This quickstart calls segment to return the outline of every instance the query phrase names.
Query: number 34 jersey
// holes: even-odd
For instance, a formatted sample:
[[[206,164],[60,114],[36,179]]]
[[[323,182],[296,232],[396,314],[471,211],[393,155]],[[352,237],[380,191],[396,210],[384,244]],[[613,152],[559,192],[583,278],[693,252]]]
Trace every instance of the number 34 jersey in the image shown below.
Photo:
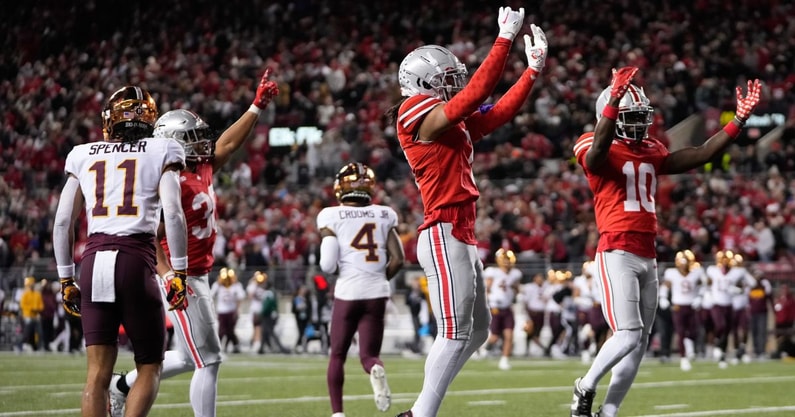
[[[393,209],[386,206],[373,204],[361,207],[344,205],[324,208],[317,216],[317,229],[327,228],[336,235],[340,250],[338,261],[339,270],[334,292],[336,298],[347,300],[370,299],[390,296],[390,286],[385,274],[387,259],[387,239],[391,229],[397,227],[397,215]]]
[[[663,144],[654,139],[648,138],[637,144],[615,139],[610,147],[608,161],[595,172],[586,169],[585,156],[593,142],[593,131],[580,136],[574,148],[574,153],[578,163],[582,166],[594,196],[594,206],[597,226],[600,233],[600,250],[615,249],[627,250],[640,256],[654,257],[654,239],[657,229],[655,198],[657,182],[657,175],[661,174],[663,163],[670,153]],[[632,236],[623,241],[619,234],[628,232],[647,235],[640,238],[644,242],[634,242]]]
[[[88,234],[100,233],[121,236],[143,233],[155,235],[159,222],[160,209],[159,186],[161,176],[165,167],[176,163],[184,166],[185,154],[183,147],[174,139],[148,138],[133,142],[95,142],[77,145],[68,154],[65,165],[66,174],[75,176],[79,181],[84,198],[88,227]]]

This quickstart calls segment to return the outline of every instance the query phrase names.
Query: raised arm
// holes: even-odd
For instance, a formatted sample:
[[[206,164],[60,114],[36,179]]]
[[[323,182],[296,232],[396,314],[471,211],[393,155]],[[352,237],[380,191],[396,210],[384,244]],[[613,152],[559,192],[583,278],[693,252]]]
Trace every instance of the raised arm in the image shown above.
[[[433,141],[443,132],[450,127],[456,125],[477,110],[480,105],[489,97],[501,77],[508,54],[514,38],[521,28],[524,16],[524,9],[520,7],[519,11],[514,11],[507,7],[501,7],[498,16],[498,22],[500,29],[499,35],[488,55],[463,89],[454,96],[450,100],[435,107],[424,119],[418,133],[418,141]]]
[[[487,111],[477,112],[468,120],[468,127],[478,129],[483,137],[513,119],[529,96],[538,75],[544,67],[548,44],[544,31],[533,23],[530,27],[532,35],[524,34],[525,50],[528,62],[528,66],[516,83]]]
[[[597,169],[603,165],[607,160],[610,147],[615,136],[616,121],[619,111],[619,104],[624,95],[627,91],[638,69],[637,67],[627,66],[613,71],[611,86],[610,96],[596,125],[594,133],[592,146],[585,155],[585,159],[586,167],[592,171]]]
[[[737,106],[735,118],[716,134],[711,137],[701,146],[684,148],[672,153],[666,160],[663,166],[663,174],[676,174],[685,172],[703,165],[711,160],[728,146],[740,133],[746,121],[759,102],[761,91],[761,84],[759,80],[747,81],[747,95],[743,98],[741,86],[736,87]]]
[[[269,68],[264,72],[257,89],[255,99],[247,111],[234,123],[221,134],[215,145],[215,149],[213,163],[213,172],[217,171],[230,159],[232,154],[242,146],[246,139],[250,136],[252,129],[256,126],[261,110],[266,108],[270,102],[279,92],[277,84],[269,79],[273,69]]]

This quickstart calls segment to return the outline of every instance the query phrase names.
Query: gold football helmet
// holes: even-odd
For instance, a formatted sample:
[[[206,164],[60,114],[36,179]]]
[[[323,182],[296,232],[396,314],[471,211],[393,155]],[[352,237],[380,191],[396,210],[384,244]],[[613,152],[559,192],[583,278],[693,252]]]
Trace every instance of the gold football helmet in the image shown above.
[[[268,280],[268,276],[267,273],[264,273],[260,271],[256,271],[253,276],[253,277],[258,284],[262,284],[266,282]]]
[[[507,250],[501,247],[495,254],[495,260],[498,266],[502,268],[511,268],[515,265],[516,261],[516,256],[512,250]]]
[[[155,101],[147,91],[137,86],[125,86],[113,93],[107,101],[102,113],[103,133],[105,141],[116,141],[133,142],[143,138],[152,136],[155,123],[158,117],[158,111]]]
[[[691,270],[695,262],[695,255],[690,249],[682,251],[678,251],[675,256],[675,263],[677,267],[681,267],[687,270]]]
[[[369,202],[374,194],[375,182],[375,175],[372,169],[363,163],[353,162],[342,167],[336,176],[334,187],[335,195],[338,201],[342,202],[348,199],[360,199]]]

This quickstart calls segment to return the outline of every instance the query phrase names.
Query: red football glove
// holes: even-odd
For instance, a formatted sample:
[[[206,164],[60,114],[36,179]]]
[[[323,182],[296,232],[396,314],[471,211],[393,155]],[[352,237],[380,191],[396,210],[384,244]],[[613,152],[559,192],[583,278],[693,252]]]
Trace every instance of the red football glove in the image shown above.
[[[253,105],[263,110],[269,104],[273,97],[279,94],[278,86],[274,81],[268,80],[272,70],[271,68],[267,68],[264,73],[261,79],[257,89],[255,98],[253,102]]]
[[[62,300],[65,311],[70,315],[74,317],[81,317],[80,307],[81,301],[81,293],[73,278],[60,278]]]
[[[186,271],[180,270],[176,270],[173,275],[166,282],[166,299],[169,304],[169,311],[176,310],[183,310],[188,306],[187,293]]]
[[[617,70],[613,68],[611,86],[610,96],[621,99],[623,97],[632,81],[638,69],[637,67],[627,66],[628,67],[623,67]]]
[[[748,79],[747,84],[747,97],[742,97],[742,90],[740,86],[736,86],[737,107],[736,112],[736,116],[739,121],[743,123],[746,121],[757,105],[760,101],[761,85],[760,80],[756,79],[752,81]]]

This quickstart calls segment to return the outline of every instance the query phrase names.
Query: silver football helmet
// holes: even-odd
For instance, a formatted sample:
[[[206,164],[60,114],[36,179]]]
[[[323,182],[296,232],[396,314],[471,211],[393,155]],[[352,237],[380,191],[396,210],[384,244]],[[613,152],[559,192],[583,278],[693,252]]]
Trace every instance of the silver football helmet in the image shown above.
[[[156,138],[172,138],[177,140],[183,145],[186,155],[186,161],[190,163],[199,163],[211,159],[214,153],[214,140],[211,136],[209,125],[205,122],[195,113],[184,109],[170,110],[164,114],[156,121],[153,136]]]
[[[619,103],[619,112],[615,128],[617,136],[623,139],[639,142],[648,137],[648,128],[652,125],[654,110],[642,88],[631,84]],[[602,112],[610,97],[611,87],[607,87],[597,98],[595,109],[598,121],[602,116]]]
[[[410,96],[421,94],[429,95],[447,101],[465,86],[467,72],[466,68],[452,52],[445,48],[437,45],[429,45],[417,48],[408,54],[400,64],[398,77],[402,96]]]

